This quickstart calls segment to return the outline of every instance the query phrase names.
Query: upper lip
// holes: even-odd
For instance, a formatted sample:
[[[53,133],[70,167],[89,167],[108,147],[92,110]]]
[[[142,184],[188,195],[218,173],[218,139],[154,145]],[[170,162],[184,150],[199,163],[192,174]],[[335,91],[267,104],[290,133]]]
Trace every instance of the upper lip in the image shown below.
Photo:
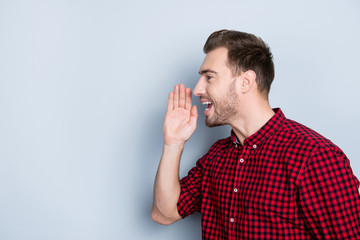
[[[203,104],[210,104],[213,103],[209,100],[205,98],[200,98],[200,102]]]

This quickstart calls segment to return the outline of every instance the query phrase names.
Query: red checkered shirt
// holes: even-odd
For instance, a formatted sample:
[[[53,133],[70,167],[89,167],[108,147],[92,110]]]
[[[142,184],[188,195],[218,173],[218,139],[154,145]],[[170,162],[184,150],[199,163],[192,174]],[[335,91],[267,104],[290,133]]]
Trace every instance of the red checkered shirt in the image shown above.
[[[231,137],[217,141],[203,157],[197,161],[196,166],[190,170],[187,176],[181,179],[181,192],[178,202],[178,211],[183,218],[197,211],[201,212],[202,230],[203,239],[360,239],[360,211],[359,182],[352,172],[349,161],[343,152],[329,140],[312,130],[285,117],[280,109],[275,109],[276,114],[257,132],[245,140],[243,146],[237,143],[235,134],[231,132]]]

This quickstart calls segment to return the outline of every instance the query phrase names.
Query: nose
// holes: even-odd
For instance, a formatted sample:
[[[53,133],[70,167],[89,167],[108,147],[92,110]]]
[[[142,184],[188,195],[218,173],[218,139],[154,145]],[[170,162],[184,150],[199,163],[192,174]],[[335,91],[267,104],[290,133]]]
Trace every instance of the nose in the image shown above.
[[[203,79],[202,79],[203,77],[201,76],[193,90],[193,94],[196,96],[200,96],[204,94],[205,92],[205,87],[203,83]]]

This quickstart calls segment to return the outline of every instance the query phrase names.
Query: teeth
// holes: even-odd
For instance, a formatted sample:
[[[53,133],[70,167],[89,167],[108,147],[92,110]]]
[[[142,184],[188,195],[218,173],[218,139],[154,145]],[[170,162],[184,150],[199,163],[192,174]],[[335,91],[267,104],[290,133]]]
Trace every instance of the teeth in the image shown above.
[[[201,104],[206,105],[208,105],[212,103],[210,102],[204,102]]]

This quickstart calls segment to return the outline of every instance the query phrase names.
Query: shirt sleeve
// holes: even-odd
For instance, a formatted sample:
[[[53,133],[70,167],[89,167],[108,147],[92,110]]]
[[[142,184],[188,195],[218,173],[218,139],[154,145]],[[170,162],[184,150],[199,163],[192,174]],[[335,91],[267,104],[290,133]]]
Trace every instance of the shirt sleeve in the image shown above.
[[[185,177],[180,180],[181,190],[177,205],[178,211],[181,217],[184,218],[191,214],[192,214],[196,211],[200,211],[201,207],[201,189],[203,170],[205,162],[207,155],[205,155],[197,161],[196,166],[191,169]]]
[[[324,147],[317,150],[311,158],[304,170],[302,179],[299,184],[299,200],[300,210],[304,220],[308,228],[314,237],[318,239],[360,239],[360,209],[359,182],[352,172],[349,161],[343,152],[339,149],[335,147]]]

